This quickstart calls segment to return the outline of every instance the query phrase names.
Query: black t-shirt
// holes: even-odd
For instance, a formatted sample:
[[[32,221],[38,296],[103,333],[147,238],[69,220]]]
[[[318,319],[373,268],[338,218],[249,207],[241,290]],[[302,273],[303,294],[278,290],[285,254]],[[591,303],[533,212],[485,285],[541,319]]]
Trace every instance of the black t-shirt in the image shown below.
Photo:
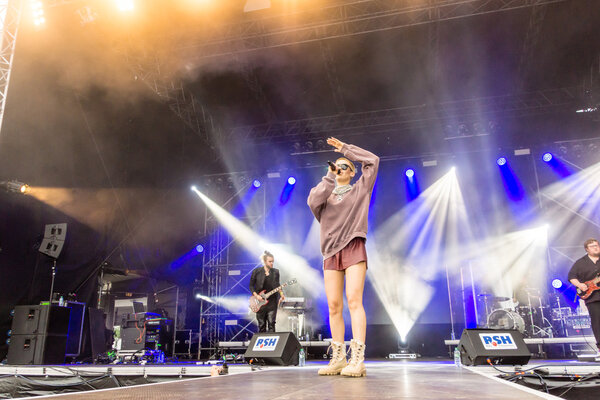
[[[584,283],[595,278],[600,272],[600,260],[594,263],[587,254],[575,262],[568,274],[568,280],[574,279],[578,279],[580,282]],[[588,303],[600,301],[600,290],[594,291],[589,298],[585,300],[586,305]]]
[[[250,291],[253,292],[259,293],[264,289],[267,293],[280,285],[279,270],[275,268],[271,268],[267,277],[264,267],[261,266],[254,269],[251,275],[249,286]],[[276,303],[279,297],[279,293],[275,292],[268,300],[274,299]]]

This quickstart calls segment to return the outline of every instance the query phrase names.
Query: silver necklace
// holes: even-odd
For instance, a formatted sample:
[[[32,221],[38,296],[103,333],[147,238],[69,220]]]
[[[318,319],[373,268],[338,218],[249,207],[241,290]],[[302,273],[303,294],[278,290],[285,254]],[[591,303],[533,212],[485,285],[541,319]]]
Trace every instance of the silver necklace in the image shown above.
[[[333,189],[332,194],[336,195],[336,199],[337,201],[341,201],[346,193],[350,191],[352,189],[352,185],[348,184],[345,185],[337,186]]]

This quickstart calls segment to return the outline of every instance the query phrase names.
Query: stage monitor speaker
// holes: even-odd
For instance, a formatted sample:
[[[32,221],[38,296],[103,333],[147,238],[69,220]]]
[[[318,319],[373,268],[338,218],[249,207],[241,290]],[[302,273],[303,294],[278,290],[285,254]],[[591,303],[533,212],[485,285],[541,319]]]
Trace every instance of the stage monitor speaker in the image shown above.
[[[266,333],[256,333],[252,338],[244,355],[246,359],[255,358],[262,360],[267,364],[282,365],[298,365],[298,357],[301,346],[295,335],[291,332],[268,332]]]
[[[461,362],[465,365],[481,365],[488,364],[488,359],[494,364],[523,365],[527,364],[531,356],[531,354],[526,345],[520,332],[516,330],[488,329],[465,329],[462,334],[459,344],[459,348],[461,355]]]

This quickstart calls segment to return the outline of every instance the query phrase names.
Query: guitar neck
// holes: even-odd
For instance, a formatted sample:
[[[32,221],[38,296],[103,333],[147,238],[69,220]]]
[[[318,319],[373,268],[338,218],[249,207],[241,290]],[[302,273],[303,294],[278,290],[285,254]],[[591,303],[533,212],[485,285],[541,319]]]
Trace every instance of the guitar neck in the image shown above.
[[[272,290],[263,295],[263,298],[266,299],[283,288],[284,287],[288,285],[288,283],[285,283]]]

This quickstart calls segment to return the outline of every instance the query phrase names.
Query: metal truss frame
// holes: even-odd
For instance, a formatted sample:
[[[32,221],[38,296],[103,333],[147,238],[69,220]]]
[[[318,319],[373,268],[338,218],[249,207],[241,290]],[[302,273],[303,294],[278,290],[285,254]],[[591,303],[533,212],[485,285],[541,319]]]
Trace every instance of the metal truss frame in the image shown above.
[[[15,47],[24,1],[22,0],[5,0],[0,3],[0,19],[2,19],[2,41],[0,44],[0,130],[2,125],[6,104],[7,96],[15,51]]]
[[[228,275],[231,268],[254,267],[255,264],[245,263],[239,264],[230,259],[228,250],[237,243],[236,239],[224,232],[216,218],[210,215],[207,208],[206,212],[204,234],[211,239],[206,247],[201,279],[202,287],[206,290],[205,295],[210,298],[219,298],[227,295],[237,287],[241,286],[242,281],[250,274],[253,268],[238,278],[232,278]],[[209,351],[213,357],[218,354],[218,342],[225,340],[232,340],[244,332],[253,332],[247,328],[253,323],[249,321],[244,325],[238,324],[234,327],[225,327],[224,318],[232,315],[232,313],[223,311],[219,305],[203,300],[200,305],[200,344],[202,344],[202,337],[206,338],[208,346],[203,348],[199,345],[198,360],[202,350]],[[263,222],[266,214],[265,206],[266,194],[263,189],[262,204],[262,213],[246,217],[251,227]],[[244,187],[223,204],[223,208],[232,201],[241,191],[246,189],[251,183]],[[239,317],[247,319],[245,315]],[[249,289],[246,289],[250,298]]]
[[[539,41],[541,30],[546,13],[548,3],[546,3],[540,0],[533,0],[531,13],[527,30],[522,49],[519,63],[517,80],[516,85],[517,91],[521,91],[523,89],[527,76],[530,71],[531,58],[536,47]]]
[[[370,134],[430,126],[434,122],[452,121],[456,122],[471,121],[476,122],[482,118],[519,117],[530,115],[545,114],[558,107],[573,103],[582,91],[582,86],[551,89],[515,95],[476,98],[428,105],[403,107],[372,111],[334,115],[272,123],[235,127],[230,134],[236,137],[252,139],[256,141],[278,141],[283,142],[302,139],[313,139],[340,132],[345,134],[362,133],[368,128]]]
[[[193,42],[183,43],[179,49],[189,52],[193,47],[194,59],[203,59],[269,48],[273,48],[328,39],[350,36],[466,17],[562,2],[570,0],[440,0],[417,5],[411,0],[345,0],[324,7],[280,15],[251,19],[241,22],[208,26]]]
[[[217,139],[220,134],[220,130],[216,128],[212,117],[196,96],[188,89],[184,85],[180,80],[173,80],[168,77],[162,72],[161,63],[159,57],[146,51],[142,50],[141,53],[131,47],[122,50],[128,64],[135,76],[135,79],[139,79],[143,82],[160,98],[165,102],[168,106],[185,124],[189,128],[199,137],[207,143],[212,144]]]

